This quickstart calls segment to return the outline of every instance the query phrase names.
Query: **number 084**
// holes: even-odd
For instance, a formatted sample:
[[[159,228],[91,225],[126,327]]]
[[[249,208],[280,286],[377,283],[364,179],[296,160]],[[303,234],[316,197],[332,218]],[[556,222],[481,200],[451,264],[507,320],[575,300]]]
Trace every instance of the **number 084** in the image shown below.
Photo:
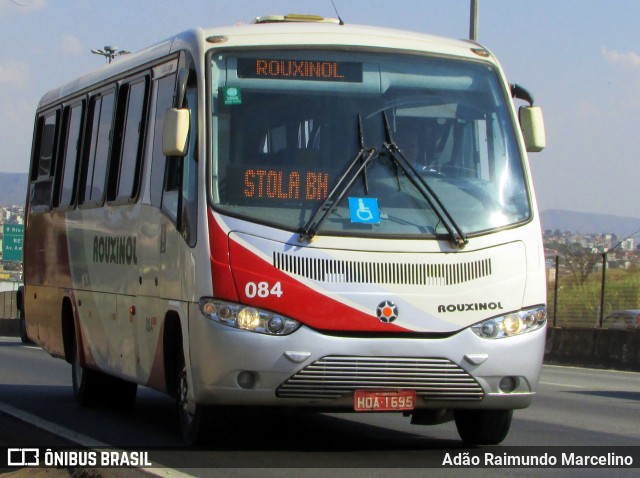
[[[272,285],[267,282],[248,282],[245,286],[245,293],[246,297],[251,298],[259,297],[260,298],[266,298],[270,296],[275,296],[279,298],[283,295],[281,284],[281,282],[277,282]]]

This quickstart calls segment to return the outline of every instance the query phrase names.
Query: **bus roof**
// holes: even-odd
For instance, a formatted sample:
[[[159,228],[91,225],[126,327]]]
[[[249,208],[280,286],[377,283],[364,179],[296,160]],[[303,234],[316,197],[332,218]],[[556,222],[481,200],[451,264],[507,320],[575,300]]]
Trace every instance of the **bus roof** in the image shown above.
[[[354,25],[342,25],[338,22],[323,20],[302,21],[299,19],[287,21],[285,16],[258,17],[256,23],[204,29],[200,28],[185,31],[138,52],[120,56],[116,60],[47,93],[42,97],[38,105],[39,109],[58,102],[68,96],[136,68],[148,64],[186,48],[196,55],[211,49],[230,48],[278,48],[292,46],[301,46],[313,48],[325,47],[330,48],[360,48],[366,50],[387,50],[411,52],[426,52],[438,55],[464,57],[495,62],[489,51],[476,43],[468,40],[457,40],[414,32],[377,27]]]
[[[300,44],[311,45],[359,46],[364,47],[424,51],[453,55],[471,56],[470,48],[479,46],[466,40],[456,40],[414,32],[377,27],[354,25],[342,25],[332,22],[310,22],[292,21],[290,22],[269,22],[247,25],[242,25],[204,30],[205,38],[222,35],[227,37],[229,45],[238,46],[267,45],[279,46]]]

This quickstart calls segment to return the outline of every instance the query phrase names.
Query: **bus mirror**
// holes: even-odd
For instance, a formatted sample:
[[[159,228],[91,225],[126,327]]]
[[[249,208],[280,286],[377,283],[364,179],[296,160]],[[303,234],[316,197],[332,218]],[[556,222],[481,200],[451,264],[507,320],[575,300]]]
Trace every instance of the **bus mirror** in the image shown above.
[[[519,120],[527,152],[540,152],[546,147],[546,141],[543,117],[541,108],[533,106],[522,106],[519,110]]]
[[[188,142],[190,115],[189,109],[173,108],[167,110],[164,117],[163,134],[163,154],[168,157],[175,156],[185,156],[188,146]]]

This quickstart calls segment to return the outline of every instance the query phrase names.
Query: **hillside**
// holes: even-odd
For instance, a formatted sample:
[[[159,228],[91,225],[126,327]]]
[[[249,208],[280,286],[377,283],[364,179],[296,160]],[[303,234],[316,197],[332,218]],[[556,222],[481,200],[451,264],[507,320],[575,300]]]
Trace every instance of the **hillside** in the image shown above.
[[[25,173],[0,173],[0,205],[4,206],[19,205],[21,206],[25,204],[27,188],[27,181],[28,175]]]
[[[571,211],[554,209],[541,212],[542,230],[554,230],[558,229],[562,232],[566,231],[583,234],[592,234],[613,233],[623,238],[635,233],[640,230],[640,219],[605,214],[583,213]]]

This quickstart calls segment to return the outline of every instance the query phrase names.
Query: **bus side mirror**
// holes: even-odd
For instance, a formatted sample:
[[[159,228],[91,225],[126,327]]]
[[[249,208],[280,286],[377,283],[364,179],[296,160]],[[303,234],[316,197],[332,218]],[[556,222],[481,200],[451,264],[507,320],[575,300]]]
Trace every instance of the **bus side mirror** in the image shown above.
[[[164,117],[163,132],[163,154],[168,157],[182,157],[186,155],[188,146],[188,141],[190,118],[190,110],[185,108],[173,108],[167,110]]]
[[[519,108],[519,120],[527,152],[540,152],[546,147],[546,141],[543,117],[541,108],[533,106],[523,106]]]

